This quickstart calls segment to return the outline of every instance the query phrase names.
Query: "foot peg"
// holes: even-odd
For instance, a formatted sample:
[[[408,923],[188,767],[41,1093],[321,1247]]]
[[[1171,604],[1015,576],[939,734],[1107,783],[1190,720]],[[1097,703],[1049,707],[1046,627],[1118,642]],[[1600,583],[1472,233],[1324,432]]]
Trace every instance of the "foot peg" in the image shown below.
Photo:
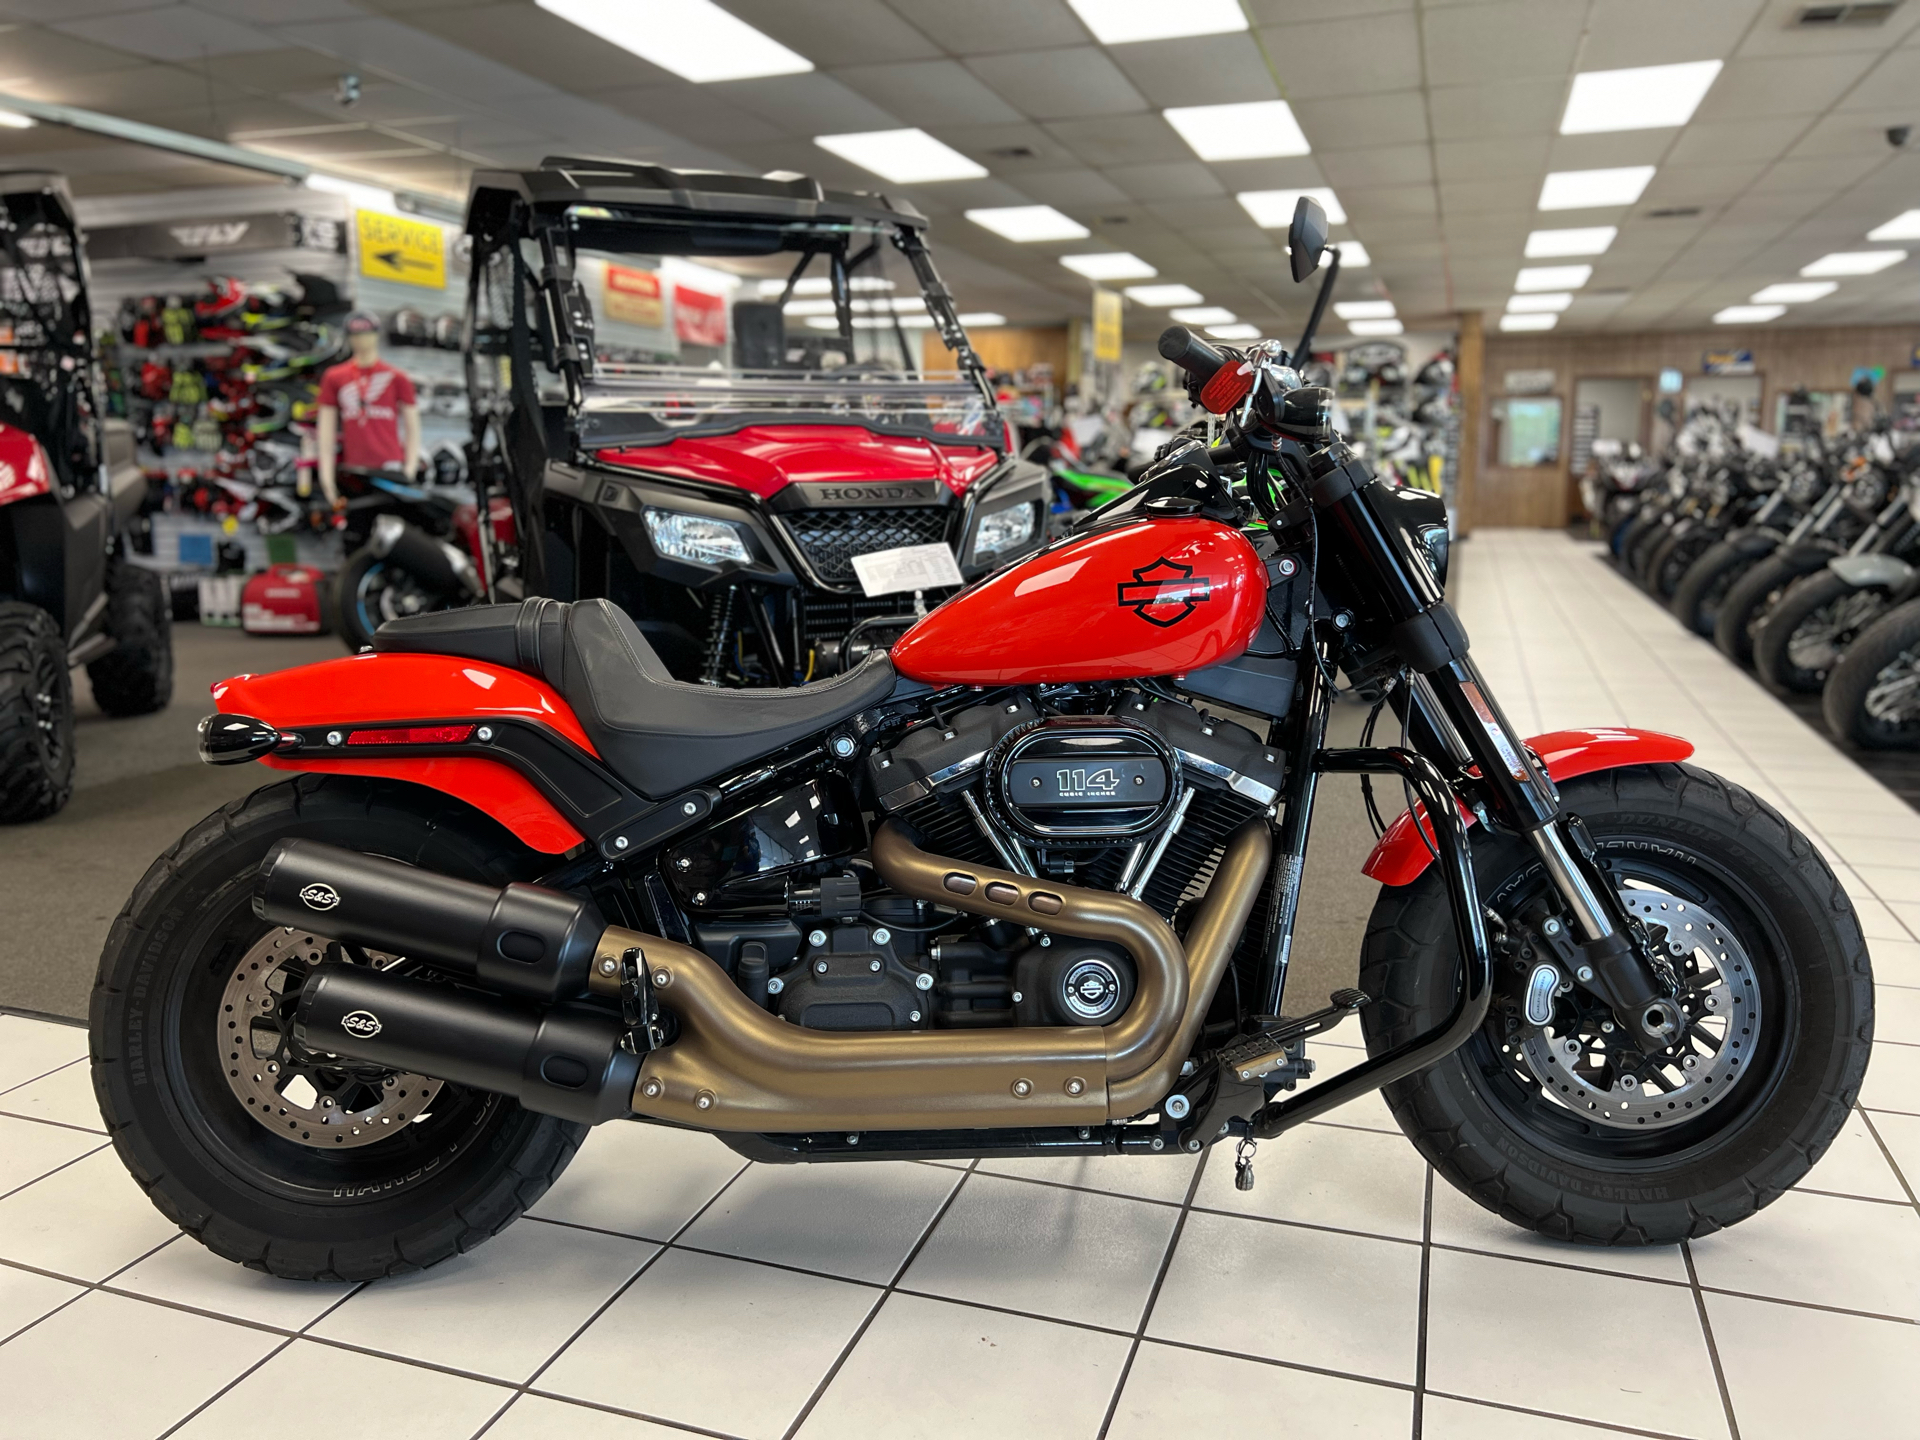
[[[1243,1083],[1263,1078],[1289,1061],[1289,1047],[1308,1037],[1331,1028],[1370,1002],[1370,997],[1356,989],[1341,989],[1333,993],[1326,1008],[1293,1021],[1278,1021],[1274,1026],[1224,1049],[1219,1062]]]

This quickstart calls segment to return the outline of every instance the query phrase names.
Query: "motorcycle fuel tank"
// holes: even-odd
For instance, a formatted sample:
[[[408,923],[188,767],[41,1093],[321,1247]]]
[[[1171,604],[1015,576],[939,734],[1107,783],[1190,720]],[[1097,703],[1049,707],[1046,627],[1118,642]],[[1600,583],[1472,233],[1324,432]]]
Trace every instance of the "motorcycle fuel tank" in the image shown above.
[[[1248,541],[1236,530],[1210,519],[1155,519],[1080,536],[1033,555],[959,594],[919,622],[891,648],[897,671],[927,684],[1028,684],[1113,680],[1186,673],[1242,654],[1259,628],[1266,591],[1266,572]]]

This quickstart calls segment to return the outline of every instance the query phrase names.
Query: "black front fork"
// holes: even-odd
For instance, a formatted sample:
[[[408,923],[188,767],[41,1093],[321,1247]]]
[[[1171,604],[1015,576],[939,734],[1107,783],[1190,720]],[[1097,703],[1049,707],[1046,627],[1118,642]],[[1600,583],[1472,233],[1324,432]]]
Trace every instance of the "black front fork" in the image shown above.
[[[1418,750],[1458,771],[1475,770],[1489,820],[1527,840],[1538,856],[1575,929],[1572,980],[1605,1000],[1627,1033],[1652,1050],[1666,1050],[1677,1038],[1685,1017],[1598,867],[1576,823],[1563,810],[1558,791],[1496,703],[1467,652],[1467,636],[1442,597],[1437,582],[1392,517],[1392,496],[1338,445],[1313,457],[1309,493],[1319,517],[1322,547],[1333,552],[1338,571],[1361,590],[1389,631],[1385,638],[1405,663],[1412,681],[1398,705]]]

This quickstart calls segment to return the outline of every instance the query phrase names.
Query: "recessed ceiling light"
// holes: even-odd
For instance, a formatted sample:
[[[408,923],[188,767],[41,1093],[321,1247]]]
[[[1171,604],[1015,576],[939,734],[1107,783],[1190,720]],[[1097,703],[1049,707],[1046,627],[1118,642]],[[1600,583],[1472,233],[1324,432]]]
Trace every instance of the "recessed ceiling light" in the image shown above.
[[[819,296],[832,294],[830,277],[817,276],[803,278],[795,282],[793,293],[798,296]],[[854,276],[849,279],[849,289],[856,293],[864,291],[890,291],[896,288],[895,282],[884,277]],[[760,280],[759,293],[764,296],[777,296],[784,292],[787,281],[775,278]]]
[[[1576,75],[1560,127],[1561,134],[1580,134],[1681,126],[1688,122],[1722,68],[1721,60],[1703,61],[1582,73]]]
[[[1499,327],[1502,331],[1542,331],[1552,329],[1557,323],[1558,315],[1554,313],[1519,313],[1515,314],[1505,314],[1500,318]]]
[[[1904,250],[1837,252],[1831,253],[1802,268],[1799,273],[1805,277],[1842,276],[1857,276],[1877,273],[1906,259],[1908,252]]]
[[[989,174],[986,169],[918,128],[816,136],[815,144],[894,183],[908,184],[979,178]]]
[[[957,317],[963,328],[988,328],[1006,325],[1006,316],[992,312],[974,312],[961,314]]]
[[[1601,226],[1531,231],[1526,241],[1524,255],[1527,259],[1557,258],[1603,254],[1618,235],[1617,227]]]
[[[1141,305],[1156,308],[1197,305],[1204,301],[1204,296],[1187,285],[1175,283],[1153,285],[1129,286],[1123,292],[1130,299]]]
[[[1592,275],[1592,265],[1525,267],[1518,272],[1514,286],[1516,292],[1526,293],[1578,289],[1585,285]]]
[[[1086,238],[1091,233],[1087,228],[1050,206],[1032,205],[970,210],[965,212],[966,218],[1010,241],[1025,243]]]
[[[1568,292],[1551,292],[1547,293],[1519,294],[1510,297],[1505,310],[1510,314],[1539,313],[1555,313],[1564,311],[1570,306],[1573,296]]]
[[[1069,0],[1073,8],[1101,44],[1112,45],[1202,35],[1242,32],[1248,29],[1247,19],[1237,0],[1183,0],[1175,5],[1162,0]]]
[[[1913,209],[1904,212],[1882,225],[1868,232],[1866,237],[1869,241],[1882,242],[1920,239],[1920,209]]]
[[[1346,321],[1349,332],[1358,336],[1382,336],[1404,334],[1404,326],[1402,321],[1396,318],[1386,319],[1354,319]]]
[[[1061,257],[1060,264],[1091,280],[1110,281],[1151,278],[1159,272],[1151,265],[1126,251]]]
[[[1225,307],[1217,306],[1174,308],[1170,313],[1170,318],[1177,323],[1188,325],[1212,326],[1233,325],[1237,320],[1237,315]]]
[[[1165,117],[1203,161],[1218,161],[1307,155],[1312,151],[1288,102],[1275,100],[1166,109]]]
[[[1787,306],[1780,304],[1746,304],[1726,307],[1714,314],[1713,321],[1719,324],[1755,324],[1770,321],[1786,313]]]
[[[1655,173],[1655,166],[1630,166],[1603,169],[1551,172],[1546,176],[1538,203],[1539,210],[1548,211],[1630,205],[1637,201]]]
[[[1343,320],[1392,318],[1396,312],[1392,300],[1359,301],[1335,302],[1334,308],[1336,315]]]
[[[536,0],[540,8],[691,82],[705,83],[808,72],[815,68],[812,62],[724,10],[712,0],[655,0],[644,6],[617,0]]]
[[[0,110],[0,128],[26,129],[34,127],[37,123],[34,118],[20,113],[8,110]]]
[[[1343,224],[1347,216],[1331,188],[1320,188],[1242,192],[1235,197],[1262,228],[1287,228],[1290,224],[1299,198],[1304,195],[1317,201],[1325,211],[1330,224]]]
[[[1252,340],[1261,338],[1262,332],[1259,326],[1245,323],[1223,325],[1206,327],[1206,333],[1215,338],[1226,340]]]
[[[1829,280],[1811,280],[1807,281],[1777,283],[1768,286],[1749,297],[1752,303],[1759,305],[1807,303],[1825,297],[1838,289],[1837,283]]]

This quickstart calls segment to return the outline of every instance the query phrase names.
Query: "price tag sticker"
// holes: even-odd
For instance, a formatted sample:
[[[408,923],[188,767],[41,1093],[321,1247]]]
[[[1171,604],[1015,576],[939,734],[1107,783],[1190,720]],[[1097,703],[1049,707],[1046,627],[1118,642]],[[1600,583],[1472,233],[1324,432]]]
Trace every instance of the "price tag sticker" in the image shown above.
[[[964,582],[952,550],[944,543],[894,548],[853,557],[852,564],[866,597],[874,597],[911,591],[957,587]]]

